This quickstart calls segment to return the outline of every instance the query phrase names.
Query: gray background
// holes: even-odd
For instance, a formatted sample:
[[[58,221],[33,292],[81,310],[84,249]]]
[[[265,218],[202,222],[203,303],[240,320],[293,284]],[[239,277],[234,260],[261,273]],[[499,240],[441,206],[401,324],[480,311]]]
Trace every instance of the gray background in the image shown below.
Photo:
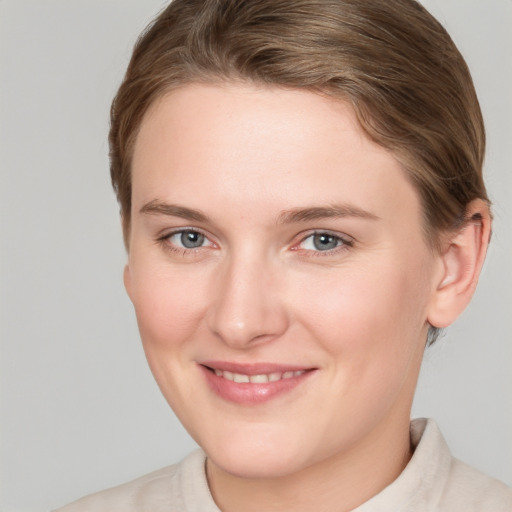
[[[0,0],[0,78],[1,352],[0,366],[1,405],[1,512],[45,510],[102,488],[117,484],[178,460],[194,446],[160,395],[145,362],[131,306],[123,291],[121,275],[125,258],[114,198],[109,185],[106,136],[109,104],[124,71],[135,37],[164,3],[159,0]],[[413,415],[436,417],[455,455],[512,485],[512,348],[511,337],[512,295],[512,93],[512,2],[508,0],[433,0],[424,2],[447,27],[472,68],[487,124],[489,142],[486,166],[487,180],[495,208],[495,224],[492,245],[477,294],[470,308],[439,343],[426,354]]]

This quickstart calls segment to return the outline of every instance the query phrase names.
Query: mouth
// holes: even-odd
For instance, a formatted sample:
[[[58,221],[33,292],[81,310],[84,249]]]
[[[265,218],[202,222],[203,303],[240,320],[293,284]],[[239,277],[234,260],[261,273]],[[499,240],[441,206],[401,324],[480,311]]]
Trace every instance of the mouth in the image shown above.
[[[281,372],[274,372],[266,374],[264,373],[252,375],[208,368],[209,369],[214,372],[217,377],[220,377],[236,383],[242,383],[261,384],[271,382],[276,382],[285,379],[289,379],[294,377],[298,377],[304,374],[306,370],[289,371]]]
[[[242,405],[254,405],[266,402],[280,395],[290,392],[307,380],[317,369],[304,367],[263,363],[244,365],[226,362],[202,362],[199,366],[207,381],[211,390],[222,399]]]

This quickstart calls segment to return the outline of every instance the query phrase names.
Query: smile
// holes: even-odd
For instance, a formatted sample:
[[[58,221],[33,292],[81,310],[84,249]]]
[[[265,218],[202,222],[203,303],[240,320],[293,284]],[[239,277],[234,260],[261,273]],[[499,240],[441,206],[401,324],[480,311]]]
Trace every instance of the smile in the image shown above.
[[[302,385],[312,375],[316,373],[317,368],[310,368],[263,363],[259,364],[242,365],[233,363],[221,362],[203,363],[198,366],[203,374],[211,391],[217,396],[226,401],[241,405],[252,406],[264,403],[291,392]]]
[[[215,369],[214,371],[216,376],[238,383],[246,383],[259,384],[271,382],[276,382],[283,379],[288,379],[299,376],[305,373],[306,370],[302,370],[281,372],[273,372],[268,374],[246,375],[248,374],[237,373]]]

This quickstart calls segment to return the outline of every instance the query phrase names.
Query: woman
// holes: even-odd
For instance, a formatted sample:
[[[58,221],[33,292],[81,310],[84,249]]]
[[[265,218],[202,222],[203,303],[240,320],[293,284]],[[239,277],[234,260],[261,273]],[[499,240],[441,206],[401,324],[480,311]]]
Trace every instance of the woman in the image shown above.
[[[133,302],[147,359],[165,398],[202,449],[180,463],[116,488],[83,499],[61,510],[164,510],[239,511],[262,510],[511,510],[512,490],[452,458],[433,420],[410,421],[410,412],[424,348],[463,311],[471,299],[484,260],[491,231],[491,215],[481,172],[485,141],[479,106],[467,67],[445,30],[414,0],[372,1],[196,1],[175,0],[152,24],[137,43],[124,81],[113,103],[110,137],[112,179],[120,204],[128,261],[124,276],[126,289]]]

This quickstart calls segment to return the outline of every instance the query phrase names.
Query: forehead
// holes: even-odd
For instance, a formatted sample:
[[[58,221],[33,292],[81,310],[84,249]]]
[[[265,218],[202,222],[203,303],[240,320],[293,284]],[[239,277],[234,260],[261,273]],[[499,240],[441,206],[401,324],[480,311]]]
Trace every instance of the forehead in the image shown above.
[[[315,149],[310,144],[311,139],[325,138],[326,142],[333,141],[339,146],[342,141],[338,136],[342,133],[350,134],[352,144],[365,145],[365,151],[385,153],[379,146],[370,144],[360,128],[353,111],[347,103],[306,91],[273,87],[259,87],[247,84],[222,84],[208,85],[191,84],[173,91],[153,103],[143,121],[135,146],[135,158],[150,146],[173,144],[173,151],[182,146],[192,144],[200,145],[203,151],[215,151],[224,157],[236,156],[237,148],[245,152],[250,149],[267,149],[258,153],[259,158],[268,157],[273,159],[278,156],[276,135],[282,145],[285,141],[288,156],[292,156],[289,150]],[[179,154],[180,159],[185,155]]]
[[[350,203],[368,210],[405,210],[407,215],[418,212],[418,199],[400,165],[388,151],[369,140],[360,127],[352,109],[348,104],[310,92],[271,87],[267,88],[239,84],[201,85],[194,84],[175,90],[154,103],[144,118],[134,149],[133,162],[133,205],[136,209],[146,202],[156,199],[189,202],[192,207],[204,207],[206,197],[209,208],[235,206],[246,211],[249,201],[257,202],[259,207],[270,210],[290,208],[310,203]],[[394,204],[390,204],[390,197],[395,198]]]

